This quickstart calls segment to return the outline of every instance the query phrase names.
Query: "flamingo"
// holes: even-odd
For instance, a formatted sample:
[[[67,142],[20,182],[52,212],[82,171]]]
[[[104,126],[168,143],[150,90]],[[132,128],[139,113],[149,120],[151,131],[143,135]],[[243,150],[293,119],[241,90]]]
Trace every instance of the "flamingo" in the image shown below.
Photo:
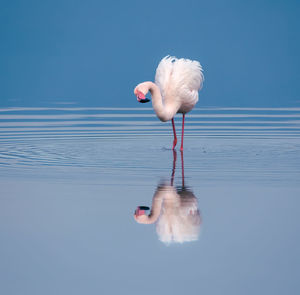
[[[198,61],[181,58],[179,59],[172,56],[165,56],[160,62],[156,70],[155,83],[149,81],[138,84],[133,91],[139,102],[144,103],[150,101],[150,99],[146,98],[146,94],[150,91],[152,99],[152,104],[157,117],[164,122],[172,120],[173,136],[174,136],[172,149],[174,150],[177,143],[177,139],[174,121],[174,117],[176,113],[182,113],[182,128],[181,145],[180,150],[183,151],[184,126],[185,120],[185,114],[192,110],[198,100],[198,92],[202,87],[204,77],[202,71],[202,67]]]
[[[181,186],[175,186],[174,183],[177,157],[176,150],[173,150],[173,165],[170,183],[165,181],[161,181],[157,188],[152,200],[151,210],[146,206],[138,206],[134,214],[134,218],[137,223],[144,224],[156,224],[156,230],[160,240],[167,244],[176,243],[180,243],[197,240],[199,235],[202,218],[198,206],[198,200],[190,188],[185,185],[184,176],[184,169],[183,152],[181,152],[181,167],[182,171],[181,178]],[[147,215],[146,211],[150,210],[150,213]]]

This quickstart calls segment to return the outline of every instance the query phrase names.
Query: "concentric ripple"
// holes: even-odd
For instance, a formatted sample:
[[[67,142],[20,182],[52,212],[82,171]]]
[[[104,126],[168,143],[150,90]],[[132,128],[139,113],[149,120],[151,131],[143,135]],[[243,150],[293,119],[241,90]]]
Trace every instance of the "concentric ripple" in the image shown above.
[[[75,176],[71,173],[80,171],[80,177],[87,177],[120,173],[142,178],[141,174],[154,176],[160,171],[170,169],[168,164],[173,159],[170,148],[172,141],[171,123],[163,123],[159,121],[151,108],[1,108],[0,113],[0,175],[5,176],[40,174],[49,176],[52,172],[64,177]],[[299,176],[300,158],[299,154],[300,144],[300,108],[197,108],[187,115],[185,131],[185,149],[184,153],[186,168],[194,178],[217,178],[250,177],[274,179],[281,177],[288,179],[295,179]],[[181,132],[181,119],[179,115],[175,118],[177,132]]]

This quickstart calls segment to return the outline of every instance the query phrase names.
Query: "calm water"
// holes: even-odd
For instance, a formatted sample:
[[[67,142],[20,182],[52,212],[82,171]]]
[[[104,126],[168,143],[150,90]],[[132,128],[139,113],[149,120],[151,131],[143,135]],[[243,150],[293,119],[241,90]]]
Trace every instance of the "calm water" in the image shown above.
[[[184,153],[171,151],[172,133],[170,123],[160,123],[150,108],[133,109],[101,108],[0,108],[0,294],[11,294],[151,294],[299,294],[300,252],[299,248],[300,208],[300,108],[264,109],[248,108],[215,108],[197,109],[187,116]],[[180,136],[181,119],[178,115],[176,128]],[[144,213],[150,214],[146,207],[152,208],[152,214],[149,218]]]

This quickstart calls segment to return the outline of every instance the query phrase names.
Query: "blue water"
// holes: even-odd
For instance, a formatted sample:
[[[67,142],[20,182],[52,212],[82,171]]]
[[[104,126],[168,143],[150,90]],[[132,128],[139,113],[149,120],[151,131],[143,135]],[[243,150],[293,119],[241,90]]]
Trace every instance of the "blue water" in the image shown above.
[[[300,228],[300,108],[214,108],[196,109],[187,116],[184,153],[171,151],[172,133],[170,123],[161,123],[150,108],[10,108],[0,109],[0,294],[125,294],[181,294],[185,293],[226,294],[299,294],[300,288],[298,277],[300,270],[299,232]],[[138,224],[133,215],[138,206],[150,206],[160,203],[159,216],[154,224]],[[180,140],[181,119],[179,115],[175,120]],[[162,223],[168,212],[172,212],[169,223]],[[174,232],[164,240],[163,230]],[[186,213],[190,219],[177,219]],[[184,230],[179,226],[187,221]]]

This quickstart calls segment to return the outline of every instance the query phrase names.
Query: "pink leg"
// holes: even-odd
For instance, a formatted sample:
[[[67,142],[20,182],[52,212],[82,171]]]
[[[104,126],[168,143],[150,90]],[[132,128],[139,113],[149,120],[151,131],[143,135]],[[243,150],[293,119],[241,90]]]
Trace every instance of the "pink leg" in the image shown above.
[[[176,163],[177,155],[176,150],[173,150],[173,166],[171,178],[171,186],[173,186],[175,173],[176,167]]]
[[[173,145],[172,149],[174,150],[175,147],[177,143],[177,139],[176,132],[175,128],[174,119],[172,119],[173,134],[174,136]]]
[[[183,146],[184,132],[184,128],[185,114],[183,114],[182,123],[182,131],[181,142],[181,146],[180,150],[183,151]]]
[[[182,186],[183,188],[185,184],[184,183],[184,177],[185,179],[184,174],[184,162],[183,155],[183,151],[181,151],[181,160],[182,174]]]

